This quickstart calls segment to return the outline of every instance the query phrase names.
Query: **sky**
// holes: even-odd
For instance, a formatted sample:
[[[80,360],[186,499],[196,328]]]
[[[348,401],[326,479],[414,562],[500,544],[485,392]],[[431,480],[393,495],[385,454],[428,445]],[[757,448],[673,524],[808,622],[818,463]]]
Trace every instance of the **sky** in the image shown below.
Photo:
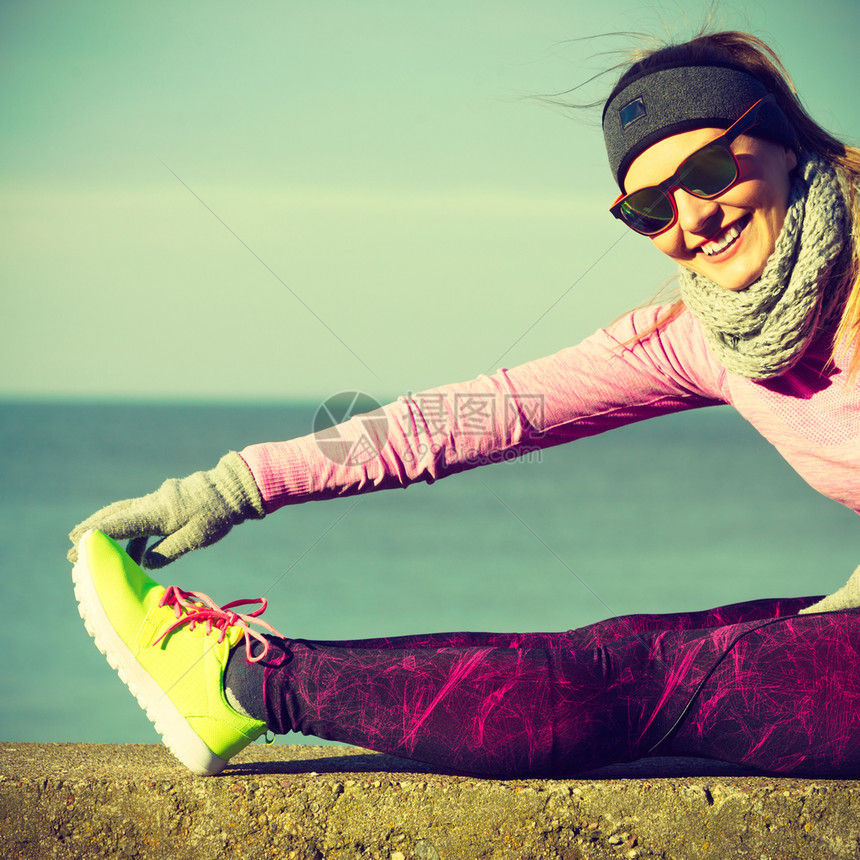
[[[634,43],[619,32],[689,36],[711,12],[722,28],[754,31],[778,50],[813,117],[848,142],[860,139],[856,84],[860,77],[860,4],[855,0],[760,0],[645,4],[628,0],[437,0],[433,3],[288,0],[118,3],[113,0],[0,0],[0,281],[3,293],[0,386],[2,399],[312,400],[354,388],[381,399],[494,371],[564,348],[658,294],[675,270],[646,240],[627,231],[606,210],[617,192],[605,162],[598,111],[564,110],[536,97],[576,88],[582,102],[606,97],[612,76],[585,83]]]

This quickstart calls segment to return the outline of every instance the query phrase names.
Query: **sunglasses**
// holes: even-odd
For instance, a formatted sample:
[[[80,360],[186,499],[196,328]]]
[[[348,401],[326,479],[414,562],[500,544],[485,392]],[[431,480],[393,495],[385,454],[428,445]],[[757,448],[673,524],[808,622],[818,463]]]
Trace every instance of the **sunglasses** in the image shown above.
[[[619,197],[610,208],[610,212],[639,234],[655,236],[671,228],[679,218],[672,191],[679,188],[698,198],[709,199],[719,196],[737,183],[740,177],[740,166],[730,146],[733,141],[756,124],[759,110],[764,104],[775,103],[774,94],[767,94],[755,103],[722,135],[691,154],[682,162],[675,174],[657,185],[645,187]]]

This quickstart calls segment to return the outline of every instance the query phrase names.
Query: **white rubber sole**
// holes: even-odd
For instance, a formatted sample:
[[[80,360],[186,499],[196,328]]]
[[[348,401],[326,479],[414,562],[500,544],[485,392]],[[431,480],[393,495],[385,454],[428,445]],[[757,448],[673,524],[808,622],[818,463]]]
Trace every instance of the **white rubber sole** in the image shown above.
[[[164,743],[177,759],[196,774],[204,776],[218,774],[229,762],[216,756],[196,733],[159,685],[137,660],[112,625],[99,598],[91,576],[87,551],[88,531],[79,542],[79,554],[72,573],[79,610],[87,631],[94,640],[97,647],[137,700],[160,735]]]

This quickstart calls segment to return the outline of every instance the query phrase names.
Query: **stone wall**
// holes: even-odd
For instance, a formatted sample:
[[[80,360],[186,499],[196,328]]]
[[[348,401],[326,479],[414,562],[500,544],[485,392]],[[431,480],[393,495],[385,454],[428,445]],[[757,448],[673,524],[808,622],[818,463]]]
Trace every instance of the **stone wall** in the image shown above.
[[[236,857],[311,860],[361,858],[440,860],[578,860],[582,858],[710,858],[749,857],[758,860],[860,858],[860,781],[776,779],[698,759],[659,759],[610,768],[570,779],[501,781],[440,774],[415,763],[345,747],[254,745],[235,758],[221,776],[206,778],[192,776],[161,746],[133,745],[28,744],[0,742],[0,856],[6,860],[30,858],[151,858],[161,860],[211,860]]]

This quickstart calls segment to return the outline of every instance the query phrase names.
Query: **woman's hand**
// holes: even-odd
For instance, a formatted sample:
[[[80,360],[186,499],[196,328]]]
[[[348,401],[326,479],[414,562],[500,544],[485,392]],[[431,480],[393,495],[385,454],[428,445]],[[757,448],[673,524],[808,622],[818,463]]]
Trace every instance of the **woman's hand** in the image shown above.
[[[232,526],[250,518],[262,518],[265,514],[261,494],[248,467],[237,453],[231,452],[222,458],[213,470],[195,473],[183,479],[168,479],[158,490],[145,496],[116,502],[100,510],[75,527],[69,535],[74,545],[68,554],[69,561],[77,561],[77,544],[84,532],[96,528],[116,540],[132,539],[142,557],[137,559],[145,568],[161,568],[188,552],[214,543],[228,533]],[[146,539],[151,536],[163,537],[146,551]]]

